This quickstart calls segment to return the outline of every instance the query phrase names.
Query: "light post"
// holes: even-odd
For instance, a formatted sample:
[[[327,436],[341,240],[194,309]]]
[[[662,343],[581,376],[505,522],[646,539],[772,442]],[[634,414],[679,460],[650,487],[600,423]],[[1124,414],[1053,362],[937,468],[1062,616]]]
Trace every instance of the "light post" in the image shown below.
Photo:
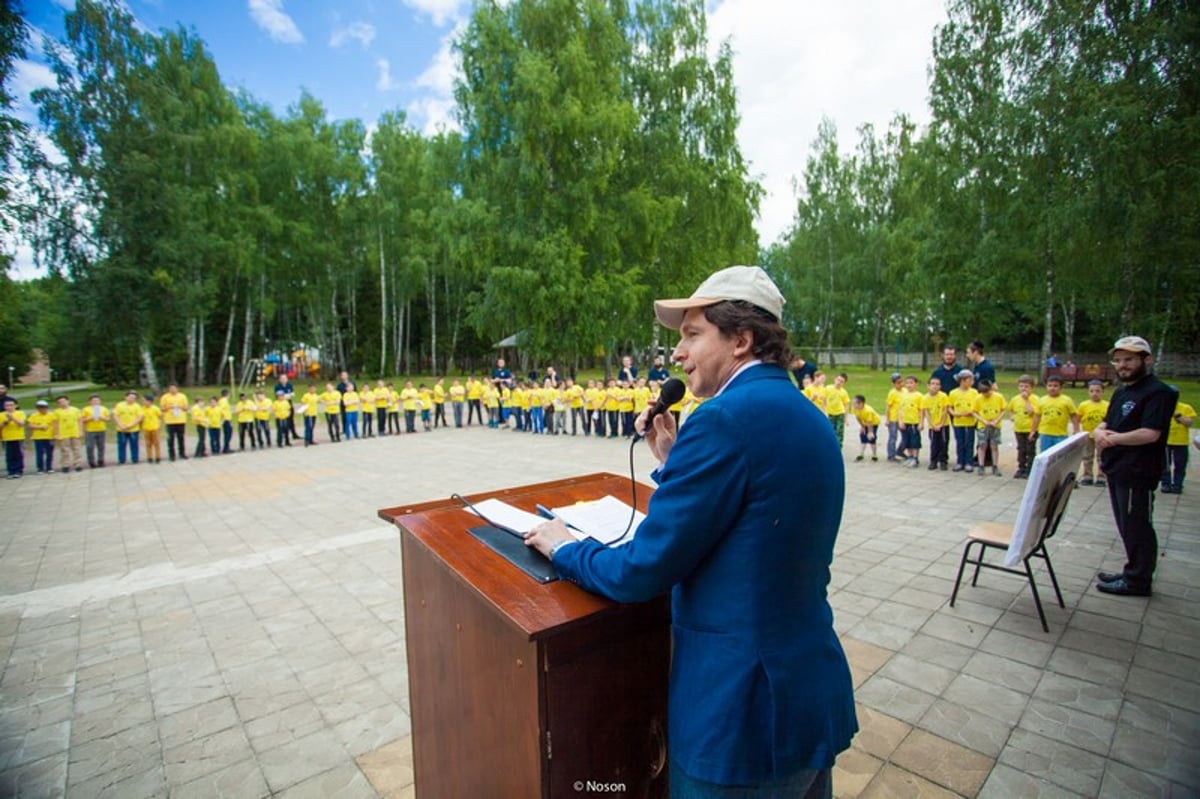
[[[232,402],[236,396],[234,368],[234,356],[230,355],[228,357],[229,378],[230,384],[230,401]]]

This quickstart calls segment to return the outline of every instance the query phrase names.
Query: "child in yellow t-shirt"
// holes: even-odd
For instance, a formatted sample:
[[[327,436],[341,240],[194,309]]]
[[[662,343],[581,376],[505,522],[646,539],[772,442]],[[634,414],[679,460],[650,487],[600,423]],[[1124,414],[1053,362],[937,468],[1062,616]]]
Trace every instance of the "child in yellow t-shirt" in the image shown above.
[[[369,438],[374,437],[375,403],[375,393],[369,384],[365,382],[359,393],[361,406],[360,415],[360,419],[362,438]]]
[[[327,425],[327,432],[331,442],[339,442],[341,438],[341,395],[332,382],[327,382],[324,392],[319,396]]]
[[[1103,399],[1104,384],[1100,379],[1094,379],[1087,382],[1088,399],[1081,402],[1077,408],[1081,430],[1088,433],[1083,456],[1081,473],[1082,477],[1079,482],[1080,486],[1097,485],[1102,487],[1106,485],[1106,481],[1100,469],[1094,436],[1094,432],[1107,415],[1109,402]]]
[[[72,406],[69,397],[64,395],[57,398],[58,406],[54,412],[56,418],[55,429],[55,440],[62,471],[82,471],[80,442],[82,437],[82,413],[80,409]]]
[[[927,383],[927,392],[921,396],[920,405],[930,442],[930,449],[928,471],[939,469],[943,471],[948,470],[949,418],[948,411],[949,399],[946,393],[942,391],[940,377],[931,377]]]
[[[273,411],[273,403],[266,395],[264,391],[260,390],[255,393],[255,417],[258,446],[262,448],[269,448],[271,441],[271,419]]]
[[[825,412],[830,421],[840,446],[844,443],[845,416],[850,404],[850,396],[844,387],[848,380],[848,376],[843,372],[834,377],[834,385],[825,387]]]
[[[1162,477],[1162,493],[1181,494],[1189,456],[1188,445],[1188,434],[1195,421],[1196,412],[1193,406],[1181,400],[1177,402],[1168,433],[1166,465]]]
[[[921,397],[917,390],[917,377],[910,375],[905,378],[905,391],[900,401],[899,416],[899,426],[903,439],[903,444],[905,459],[905,465],[915,469],[919,466],[919,454],[922,446],[921,439],[922,422]]]
[[[0,440],[4,444],[7,473],[9,479],[18,479],[24,475],[24,443],[26,435],[26,414],[16,408],[16,401],[11,398],[6,398],[0,411]]]
[[[26,423],[31,432],[31,438],[34,443],[37,473],[49,474],[53,473],[53,463],[55,414],[49,410],[49,404],[47,400],[38,400],[35,405],[35,411],[27,416]]]
[[[304,431],[305,447],[315,445],[315,427],[320,408],[320,395],[316,392],[316,384],[309,384],[308,391],[301,397],[301,405],[303,409]]]
[[[416,417],[419,401],[419,393],[413,385],[412,381],[406,381],[404,389],[401,390],[400,397],[405,417],[405,429],[406,433],[416,433]]]
[[[996,390],[991,381],[985,378],[980,380],[974,413],[977,421],[978,473],[981,477],[985,474],[984,467],[990,453],[993,476],[1002,476],[998,466],[998,457],[1001,438],[1001,426],[1008,404],[1006,398]]]
[[[852,402],[852,412],[860,427],[860,452],[854,461],[859,462],[864,460],[866,450],[869,445],[872,453],[871,458],[872,462],[878,462],[877,449],[877,432],[881,419],[879,414],[867,403],[863,395],[856,395]]]
[[[950,404],[949,410],[956,446],[956,464],[952,471],[965,471],[969,473],[974,470],[974,449],[976,421],[974,414],[978,392],[974,386],[974,375],[970,370],[962,369],[956,376],[959,385],[947,393]]]
[[[1017,470],[1014,475],[1015,479],[1028,479],[1034,455],[1035,432],[1039,419],[1039,398],[1033,394],[1034,378],[1028,375],[1023,375],[1018,378],[1018,392],[1009,403],[1008,411],[1013,421],[1014,437],[1016,441],[1018,460]]]
[[[103,405],[99,394],[92,394],[89,398],[89,404],[83,408],[82,414],[86,456],[90,468],[103,468],[105,464],[105,452],[108,424],[112,417],[109,409]]]
[[[272,404],[272,414],[275,420],[276,436],[275,445],[278,449],[284,446],[292,447],[291,434],[291,426],[292,406],[283,390],[276,390],[276,398]]]
[[[255,419],[256,407],[255,401],[244,393],[240,393],[235,408],[235,415],[237,424],[239,443],[239,451],[245,451],[247,437],[249,437],[251,449],[257,449],[257,442],[255,433],[256,423]]]
[[[1046,381],[1047,396],[1041,398],[1039,405],[1040,419],[1037,431],[1040,451],[1043,452],[1065,440],[1068,435],[1068,421],[1072,426],[1075,432],[1079,432],[1079,419],[1076,407],[1072,399],[1061,393],[1062,383],[1061,378],[1052,374]]]
[[[163,413],[161,408],[157,405],[153,394],[147,394],[142,397],[143,408],[142,435],[145,445],[147,462],[156,464],[161,462],[161,434],[163,422]]]
[[[904,382],[901,374],[897,372],[890,375],[892,387],[887,393],[883,418],[888,430],[888,436],[886,452],[888,461],[902,460],[902,442],[899,430],[899,408],[900,400],[904,392]]]
[[[429,433],[432,429],[431,422],[433,401],[432,392],[423,382],[418,387],[418,405],[424,431]]]
[[[142,427],[143,412],[141,404],[135,391],[128,391],[123,400],[115,404],[112,414],[117,429],[118,465],[124,465],[128,460],[133,464],[137,464],[139,460],[139,440]]]
[[[208,436],[208,418],[207,407],[203,399],[198,397],[190,408],[189,415],[190,419],[195,429],[197,439],[197,443],[193,453],[193,457],[206,457]]]
[[[222,435],[224,423],[225,412],[217,396],[209,397],[209,403],[206,410],[211,454],[215,456],[222,453]]]

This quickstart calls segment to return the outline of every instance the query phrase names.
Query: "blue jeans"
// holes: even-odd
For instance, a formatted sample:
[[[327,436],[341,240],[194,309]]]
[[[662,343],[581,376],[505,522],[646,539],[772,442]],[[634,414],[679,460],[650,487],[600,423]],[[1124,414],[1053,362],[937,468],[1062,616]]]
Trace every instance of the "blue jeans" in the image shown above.
[[[963,466],[971,465],[974,461],[974,451],[975,427],[973,426],[963,427],[957,426],[953,427],[956,447],[956,464]]]
[[[785,778],[755,785],[722,785],[700,781],[688,776],[673,764],[670,769],[670,799],[829,799],[832,795],[831,769],[803,769],[795,774]]]
[[[344,436],[348,441],[351,438],[359,438],[359,411],[355,410],[351,411],[347,410],[343,416],[345,429]]]
[[[139,432],[122,432],[118,431],[117,435],[118,457],[119,464],[125,464],[127,457],[127,448],[129,451],[130,459],[133,464],[139,463]]]
[[[1066,440],[1067,436],[1056,436],[1041,434],[1039,436],[1039,453],[1044,452],[1048,449]]]

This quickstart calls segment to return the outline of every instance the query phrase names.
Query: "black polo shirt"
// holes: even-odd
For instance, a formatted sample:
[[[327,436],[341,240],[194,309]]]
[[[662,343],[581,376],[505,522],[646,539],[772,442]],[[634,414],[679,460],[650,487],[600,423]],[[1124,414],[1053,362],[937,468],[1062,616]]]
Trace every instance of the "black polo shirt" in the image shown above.
[[[1157,429],[1161,434],[1158,440],[1149,444],[1137,446],[1119,445],[1106,448],[1101,452],[1101,469],[1110,481],[1133,485],[1140,488],[1153,488],[1160,480],[1165,460],[1166,442],[1171,420],[1178,400],[1178,393],[1151,373],[1135,383],[1121,386],[1113,394],[1105,420],[1107,429],[1117,432],[1127,432],[1141,428]]]
[[[948,367],[943,363],[936,368],[931,374],[930,378],[939,378],[941,391],[945,392],[948,395],[951,390],[958,387],[957,375],[961,368],[956,364]]]

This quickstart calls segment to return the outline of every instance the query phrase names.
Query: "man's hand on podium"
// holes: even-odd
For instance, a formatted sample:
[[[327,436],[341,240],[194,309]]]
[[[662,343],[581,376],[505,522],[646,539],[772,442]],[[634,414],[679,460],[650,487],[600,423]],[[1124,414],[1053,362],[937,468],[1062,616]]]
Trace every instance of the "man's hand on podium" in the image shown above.
[[[539,525],[524,534],[524,541],[527,546],[533,547],[547,558],[551,560],[551,554],[556,545],[560,542],[568,543],[576,541],[575,537],[569,532],[564,522],[560,519],[555,518]]]

